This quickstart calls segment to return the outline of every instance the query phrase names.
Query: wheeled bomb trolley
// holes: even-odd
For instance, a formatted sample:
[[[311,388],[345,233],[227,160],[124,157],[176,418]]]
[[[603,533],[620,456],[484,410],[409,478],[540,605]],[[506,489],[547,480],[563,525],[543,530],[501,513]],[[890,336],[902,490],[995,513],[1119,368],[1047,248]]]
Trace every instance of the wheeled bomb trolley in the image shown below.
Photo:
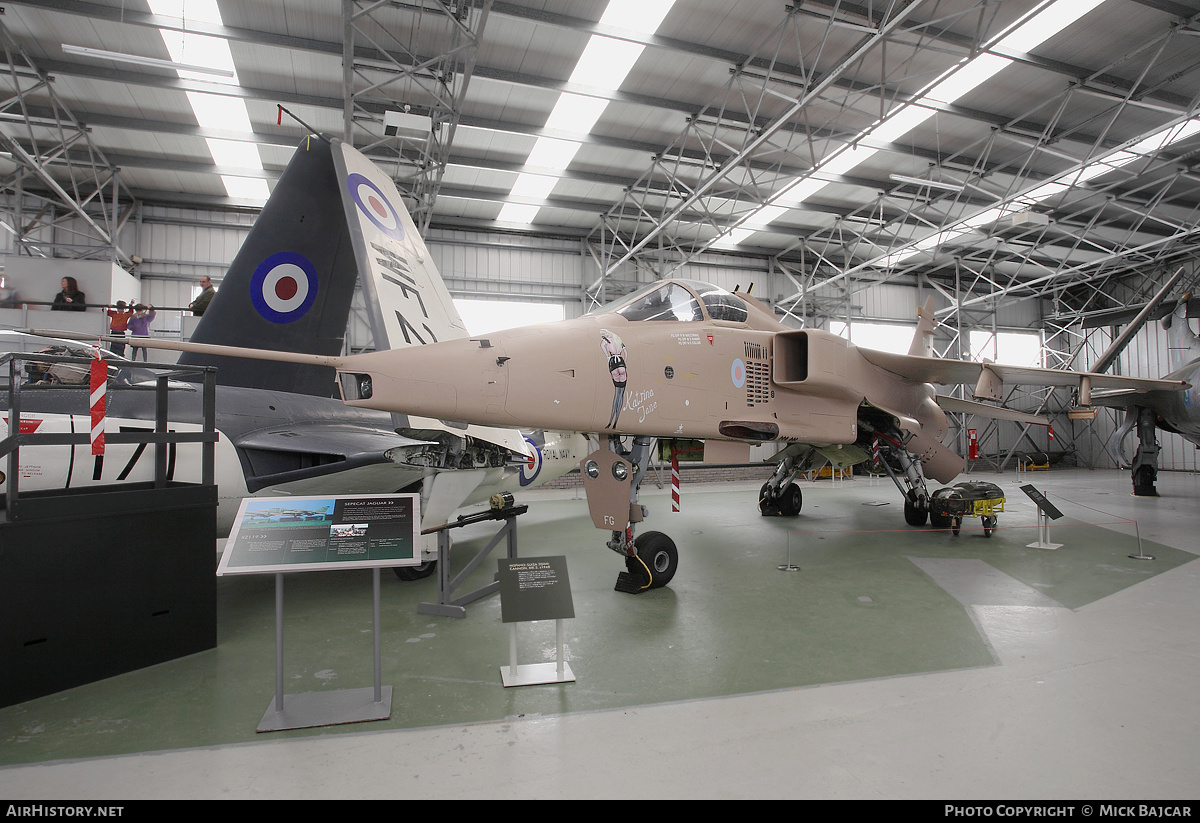
[[[997,525],[998,519],[996,515],[1004,510],[1005,499],[1002,490],[995,484],[984,482],[965,482],[933,491],[930,500],[930,523],[933,528],[949,528],[955,536],[959,533],[964,517],[981,517],[984,535],[990,538]]]

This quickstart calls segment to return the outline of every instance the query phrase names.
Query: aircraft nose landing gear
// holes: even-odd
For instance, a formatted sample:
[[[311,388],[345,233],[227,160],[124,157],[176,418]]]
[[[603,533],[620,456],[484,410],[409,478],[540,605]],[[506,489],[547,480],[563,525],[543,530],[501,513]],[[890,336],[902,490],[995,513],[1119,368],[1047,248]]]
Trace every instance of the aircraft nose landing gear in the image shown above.
[[[601,448],[584,458],[580,465],[590,513],[596,528],[611,530],[611,537],[607,544],[610,549],[625,557],[626,571],[619,574],[615,590],[627,593],[639,593],[667,585],[674,576],[678,566],[678,553],[674,542],[665,534],[652,530],[634,538],[634,525],[643,520],[644,510],[637,502],[638,490],[651,452],[653,437],[634,437],[632,450],[626,451],[622,448],[619,437],[610,436],[608,448]]]

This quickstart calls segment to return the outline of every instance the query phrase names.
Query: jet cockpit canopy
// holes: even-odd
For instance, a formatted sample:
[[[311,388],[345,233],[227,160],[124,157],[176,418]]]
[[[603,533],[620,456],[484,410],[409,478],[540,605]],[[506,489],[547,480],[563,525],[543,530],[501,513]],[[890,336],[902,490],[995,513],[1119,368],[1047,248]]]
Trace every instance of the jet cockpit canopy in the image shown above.
[[[671,280],[651,285],[632,295],[615,312],[631,321],[700,321],[706,319],[734,322],[746,322],[748,314],[745,302],[734,294],[711,284],[688,280]]]

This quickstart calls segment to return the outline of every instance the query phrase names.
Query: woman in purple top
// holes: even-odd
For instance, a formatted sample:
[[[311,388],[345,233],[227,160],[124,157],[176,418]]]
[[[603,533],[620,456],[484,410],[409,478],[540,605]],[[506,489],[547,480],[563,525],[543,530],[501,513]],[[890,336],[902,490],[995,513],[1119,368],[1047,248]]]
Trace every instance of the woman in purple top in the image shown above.
[[[138,303],[134,307],[134,315],[128,320],[128,330],[132,338],[141,337],[150,337],[150,325],[155,318],[156,314],[153,307]],[[136,361],[139,351],[144,362],[148,362],[148,350],[145,346],[140,347],[131,341],[133,348],[132,359]]]

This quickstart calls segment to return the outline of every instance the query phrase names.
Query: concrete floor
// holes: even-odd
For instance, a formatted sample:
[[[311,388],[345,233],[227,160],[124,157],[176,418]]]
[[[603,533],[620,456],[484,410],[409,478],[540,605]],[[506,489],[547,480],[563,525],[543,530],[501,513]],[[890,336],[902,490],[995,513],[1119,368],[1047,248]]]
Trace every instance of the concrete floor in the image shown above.
[[[576,683],[504,689],[498,669],[508,662],[507,634],[496,597],[472,605],[464,621],[416,615],[415,603],[436,597],[432,582],[383,581],[384,684],[394,687],[389,720],[316,730],[255,734],[274,691],[274,593],[271,578],[222,578],[218,649],[0,710],[0,796],[10,799],[263,798],[629,798],[703,797],[1193,799],[1200,793],[1200,736],[1190,698],[1200,675],[1195,519],[1200,480],[1193,474],[1162,473],[1159,499],[1132,498],[1123,471],[1057,471],[1021,478],[983,474],[970,478],[999,482],[1009,499],[996,534],[986,540],[973,522],[959,535],[905,527],[895,487],[866,481],[808,483],[799,519],[759,518],[753,507],[758,484],[684,487],[682,514],[672,514],[666,493],[649,488],[650,527],[669,532],[680,546],[681,569],[669,588],[631,597],[611,591],[621,561],[605,549],[572,491],[523,495],[531,510],[518,521],[522,556],[566,555],[577,618],[566,622],[567,654]],[[285,589],[288,694],[370,686],[370,576],[363,572],[290,575]],[[1033,481],[1068,515],[1052,526],[1053,553],[1025,547],[1037,538],[1034,507],[1016,486]],[[521,627],[521,661],[537,662],[554,653],[553,624],[539,623]],[[459,541],[456,564],[487,539],[481,526]]]

